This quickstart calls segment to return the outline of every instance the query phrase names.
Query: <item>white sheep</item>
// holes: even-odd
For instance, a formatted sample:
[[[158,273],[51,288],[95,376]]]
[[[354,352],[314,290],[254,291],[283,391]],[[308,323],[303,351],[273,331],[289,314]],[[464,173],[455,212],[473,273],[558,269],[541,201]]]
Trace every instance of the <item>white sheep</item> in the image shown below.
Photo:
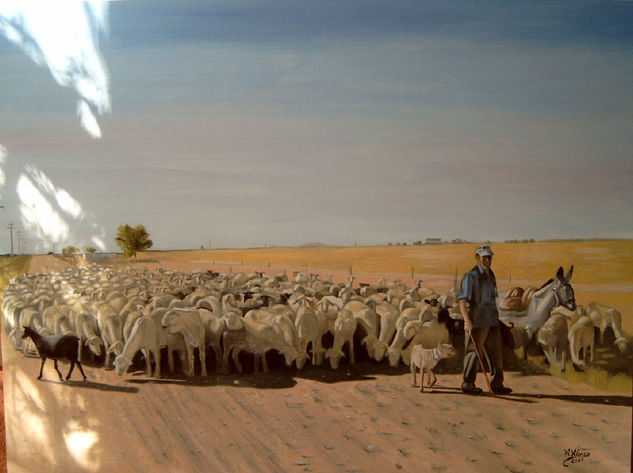
[[[569,329],[568,338],[572,361],[577,368],[582,369],[586,367],[588,363],[593,361],[594,351],[594,326],[590,316],[581,316]]]
[[[611,328],[615,337],[615,343],[620,353],[625,353],[628,345],[628,340],[621,328],[621,321],[622,317],[619,311],[613,307],[597,302],[591,302],[586,308],[586,314],[592,319],[594,326],[598,328],[600,333],[599,341],[601,345],[604,344],[604,334],[607,328]]]
[[[194,349],[198,347],[199,358],[203,377],[207,377],[206,362],[205,331],[198,309],[192,308],[173,308],[167,310],[163,316],[161,323],[162,327],[166,329],[168,333],[173,335],[180,334],[184,339],[187,352],[188,368],[188,376],[194,376]]]
[[[543,350],[551,366],[556,367],[562,371],[565,371],[566,360],[568,341],[568,321],[566,315],[560,313],[556,313],[549,318],[540,328],[537,333],[537,341]]]

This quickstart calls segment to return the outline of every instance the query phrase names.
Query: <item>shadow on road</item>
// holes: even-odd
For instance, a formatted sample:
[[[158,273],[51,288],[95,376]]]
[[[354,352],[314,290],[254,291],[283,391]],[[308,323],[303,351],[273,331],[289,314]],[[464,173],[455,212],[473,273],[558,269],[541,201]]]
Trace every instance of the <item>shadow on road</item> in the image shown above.
[[[133,387],[120,386],[94,382],[89,380],[84,381],[74,380],[62,381],[56,380],[52,380],[42,379],[41,382],[71,386],[77,388],[88,389],[92,389],[110,392],[135,393],[139,392],[139,388]]]
[[[539,399],[554,399],[571,402],[593,404],[631,407],[633,403],[633,397],[617,395],[580,395],[528,393],[522,393],[514,392],[510,394],[501,395],[497,395],[484,391],[480,396],[475,396],[462,393],[459,387],[436,386],[432,388],[425,388],[425,392],[420,394],[462,394],[471,397],[493,397],[497,399],[519,402],[530,403],[537,403]]]

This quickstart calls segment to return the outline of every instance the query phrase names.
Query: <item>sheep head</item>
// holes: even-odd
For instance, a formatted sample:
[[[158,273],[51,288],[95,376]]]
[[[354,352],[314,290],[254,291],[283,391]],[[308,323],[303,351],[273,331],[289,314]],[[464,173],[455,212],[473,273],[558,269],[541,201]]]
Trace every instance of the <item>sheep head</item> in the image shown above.
[[[113,353],[118,356],[119,354],[120,356],[123,351],[123,347],[124,349],[123,343],[120,341],[115,341],[108,349],[108,354]]]
[[[117,356],[116,357],[114,363],[116,372],[118,376],[122,376],[126,373],[127,369],[131,366],[132,362],[127,358],[123,355],[122,354]]]
[[[402,349],[389,347],[387,351],[387,355],[389,364],[392,368],[397,366],[401,356],[401,350]]]
[[[280,351],[284,357],[286,365],[286,366],[290,367],[293,363],[294,361],[299,359],[299,353],[294,347],[288,346],[283,348]]]
[[[345,356],[342,350],[338,349],[331,348],[325,351],[325,357],[329,359],[331,368],[334,369],[338,369],[339,364],[341,359]]]
[[[382,341],[378,339],[374,347],[374,359],[379,362],[381,362],[384,358],[386,354],[388,349],[388,345]]]
[[[88,340],[87,344],[92,353],[96,356],[100,356],[101,354],[101,346],[102,342],[100,338],[96,336],[93,336]]]
[[[620,353],[623,354],[627,351],[628,343],[628,339],[625,337],[618,337],[620,338],[616,338],[615,343]]]
[[[309,355],[308,354],[304,352],[304,353],[297,352],[296,363],[297,369],[302,369],[305,365],[308,359],[309,359]]]

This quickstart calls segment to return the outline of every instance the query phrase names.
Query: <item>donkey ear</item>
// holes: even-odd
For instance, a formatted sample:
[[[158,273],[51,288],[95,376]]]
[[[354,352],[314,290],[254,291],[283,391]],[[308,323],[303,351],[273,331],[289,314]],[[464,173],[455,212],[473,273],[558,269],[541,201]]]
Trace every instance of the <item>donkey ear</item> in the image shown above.
[[[566,282],[569,282],[571,278],[573,271],[574,267],[573,264],[570,268],[570,269],[565,278]]]
[[[557,273],[556,272],[556,277],[557,279],[562,280],[564,275],[564,272],[562,267],[563,266],[559,267]]]

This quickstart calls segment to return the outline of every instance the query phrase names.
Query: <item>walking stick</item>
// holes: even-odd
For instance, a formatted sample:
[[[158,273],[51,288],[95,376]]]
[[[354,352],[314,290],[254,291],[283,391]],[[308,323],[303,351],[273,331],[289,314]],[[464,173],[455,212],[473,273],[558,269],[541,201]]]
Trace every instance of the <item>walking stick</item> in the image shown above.
[[[472,334],[472,331],[470,331],[470,337],[472,342],[479,361],[481,369],[482,369],[486,382],[489,391],[494,397],[494,393],[492,390],[490,382],[487,371],[486,371],[480,351],[475,338]]]

